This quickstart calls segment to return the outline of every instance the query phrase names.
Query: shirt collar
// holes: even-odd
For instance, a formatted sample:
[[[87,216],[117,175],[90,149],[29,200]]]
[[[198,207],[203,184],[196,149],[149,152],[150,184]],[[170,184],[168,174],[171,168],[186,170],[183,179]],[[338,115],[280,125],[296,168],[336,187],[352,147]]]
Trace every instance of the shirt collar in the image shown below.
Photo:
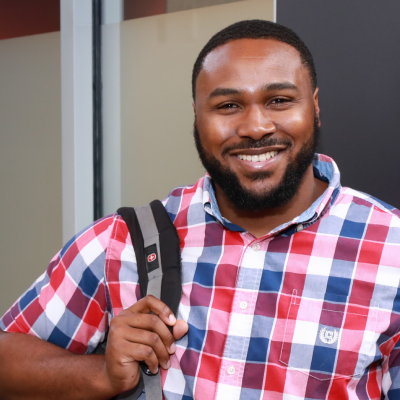
[[[313,166],[314,176],[319,179],[329,183],[328,187],[325,191],[309,208],[289,222],[281,225],[274,229],[270,234],[272,234],[285,229],[292,224],[297,224],[312,223],[325,213],[325,212],[335,200],[341,188],[340,181],[340,172],[334,160],[328,156],[315,153],[313,161]],[[244,232],[245,230],[239,226],[231,222],[222,216],[218,206],[211,177],[206,173],[203,189],[203,202],[204,210],[224,226],[228,229],[233,231]]]

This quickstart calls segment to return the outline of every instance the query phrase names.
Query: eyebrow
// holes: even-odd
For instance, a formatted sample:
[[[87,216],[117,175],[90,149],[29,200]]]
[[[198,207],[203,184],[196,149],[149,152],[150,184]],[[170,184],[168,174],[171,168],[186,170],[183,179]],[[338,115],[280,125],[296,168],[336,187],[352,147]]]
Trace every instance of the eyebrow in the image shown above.
[[[294,84],[290,82],[274,82],[263,86],[262,90],[264,91],[283,90],[288,89],[296,91],[300,91],[297,85]]]
[[[216,88],[210,93],[208,97],[209,99],[220,96],[237,95],[239,95],[243,92],[238,89],[232,88]]]
[[[283,90],[287,89],[292,90],[299,92],[299,88],[294,84],[290,82],[273,82],[262,86],[261,90],[265,92],[277,90]],[[239,95],[243,93],[240,89],[234,88],[216,88],[209,94],[208,99],[220,96]]]

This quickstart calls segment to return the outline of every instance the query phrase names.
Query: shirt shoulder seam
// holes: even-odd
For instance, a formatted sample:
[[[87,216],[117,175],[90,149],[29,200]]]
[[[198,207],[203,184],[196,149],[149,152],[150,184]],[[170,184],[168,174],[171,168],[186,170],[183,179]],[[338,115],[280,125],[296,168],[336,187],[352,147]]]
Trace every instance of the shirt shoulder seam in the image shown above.
[[[358,199],[363,200],[380,209],[380,210],[390,214],[396,219],[400,219],[400,217],[393,212],[394,211],[387,208],[381,203],[373,198],[369,195],[351,188],[345,187],[343,188],[342,189],[342,193],[345,194],[349,194]],[[396,209],[395,207],[392,208]]]

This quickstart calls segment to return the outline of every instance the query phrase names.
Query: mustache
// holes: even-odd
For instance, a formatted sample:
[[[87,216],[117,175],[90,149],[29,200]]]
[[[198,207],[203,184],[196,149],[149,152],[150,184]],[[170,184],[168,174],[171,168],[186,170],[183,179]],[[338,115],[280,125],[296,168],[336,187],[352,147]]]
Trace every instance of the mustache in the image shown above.
[[[266,138],[264,137],[259,140],[255,140],[250,138],[246,139],[243,139],[240,143],[233,145],[225,147],[222,152],[222,157],[225,157],[229,152],[237,150],[256,149],[264,147],[282,145],[288,148],[292,146],[292,142],[288,139],[278,138],[272,138],[270,137]]]

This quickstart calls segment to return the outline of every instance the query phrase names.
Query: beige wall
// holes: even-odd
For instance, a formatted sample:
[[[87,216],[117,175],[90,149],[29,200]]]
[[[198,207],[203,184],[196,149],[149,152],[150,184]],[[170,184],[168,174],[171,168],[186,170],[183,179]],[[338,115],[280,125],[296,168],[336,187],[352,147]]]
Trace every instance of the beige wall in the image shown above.
[[[61,232],[61,130],[60,77],[60,32],[4,40],[0,41],[0,211],[1,228],[0,233],[0,252],[1,256],[0,273],[0,314],[2,315],[12,303],[46,268],[49,261],[62,245]]]
[[[273,20],[273,0],[250,0],[121,22],[121,142],[122,204],[135,206],[144,204],[156,198],[163,198],[175,187],[194,183],[204,172],[197,155],[192,137],[193,113],[191,102],[191,72],[196,56],[211,36],[219,30],[234,22],[244,19],[260,18]]]

